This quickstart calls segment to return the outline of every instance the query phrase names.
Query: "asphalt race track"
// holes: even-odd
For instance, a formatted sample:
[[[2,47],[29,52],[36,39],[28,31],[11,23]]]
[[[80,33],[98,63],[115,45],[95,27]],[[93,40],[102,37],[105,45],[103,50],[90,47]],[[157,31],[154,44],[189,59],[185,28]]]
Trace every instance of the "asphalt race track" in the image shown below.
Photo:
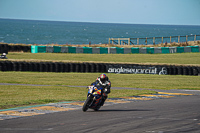
[[[164,90],[165,92],[176,93],[181,93],[194,94],[192,95],[181,95],[173,97],[165,98],[161,98],[150,100],[141,100],[124,103],[108,104],[104,106],[98,111],[94,111],[89,109],[87,112],[83,112],[80,108],[73,110],[57,112],[53,113],[49,113],[41,115],[36,115],[25,117],[21,117],[10,119],[0,120],[0,133],[87,133],[95,133],[93,132],[101,133],[105,132],[110,133],[171,133],[183,132],[192,133],[200,133],[200,91],[180,90],[170,90],[168,91]]]

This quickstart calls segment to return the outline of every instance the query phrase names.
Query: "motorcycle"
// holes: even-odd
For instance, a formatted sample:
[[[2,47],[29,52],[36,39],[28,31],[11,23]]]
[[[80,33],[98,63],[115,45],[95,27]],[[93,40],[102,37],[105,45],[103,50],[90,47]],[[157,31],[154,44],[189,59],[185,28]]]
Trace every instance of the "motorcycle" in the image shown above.
[[[88,110],[88,108],[93,109],[96,111],[98,111],[100,109],[103,96],[104,95],[105,95],[104,91],[105,91],[104,87],[99,85],[93,85],[86,87],[88,88],[88,92],[86,101],[85,101],[83,106],[82,109],[84,112]]]

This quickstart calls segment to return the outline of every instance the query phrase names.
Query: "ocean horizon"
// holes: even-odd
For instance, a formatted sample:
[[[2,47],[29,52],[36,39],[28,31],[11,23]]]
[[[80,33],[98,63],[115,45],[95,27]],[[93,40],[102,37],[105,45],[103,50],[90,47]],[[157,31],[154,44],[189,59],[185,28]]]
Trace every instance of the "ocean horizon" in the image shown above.
[[[34,44],[61,44],[59,45],[68,44],[90,44],[88,43],[95,44],[108,44],[109,38],[135,38],[158,37],[181,36],[189,35],[188,41],[193,41],[194,39],[193,35],[200,35],[200,25],[172,25],[150,24],[136,24],[114,23],[109,23],[87,22],[82,22],[60,21],[36,20],[11,19],[4,19],[0,18],[0,42],[7,43],[11,43]],[[185,37],[181,37],[179,42],[184,42],[186,41]],[[172,38],[171,42],[178,42],[177,38]],[[140,44],[145,44],[145,39],[140,40]],[[163,42],[170,42],[169,38],[165,38]],[[161,40],[156,40],[155,44],[161,43]],[[200,36],[196,36],[196,40],[200,40]],[[153,40],[150,40],[149,44],[153,44]],[[135,44],[137,42],[132,42]]]

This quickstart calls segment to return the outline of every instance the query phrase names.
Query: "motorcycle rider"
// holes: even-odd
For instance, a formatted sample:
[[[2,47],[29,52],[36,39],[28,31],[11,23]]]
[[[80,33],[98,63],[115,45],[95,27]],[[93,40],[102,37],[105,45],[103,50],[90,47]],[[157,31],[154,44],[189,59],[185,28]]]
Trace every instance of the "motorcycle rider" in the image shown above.
[[[102,107],[104,103],[108,96],[106,95],[110,93],[111,83],[111,82],[107,76],[106,77],[106,73],[105,75],[104,73],[99,76],[101,77],[97,77],[96,81],[91,84],[92,85],[100,84],[100,85],[104,87],[104,92],[106,92],[102,94],[103,96],[101,104]]]

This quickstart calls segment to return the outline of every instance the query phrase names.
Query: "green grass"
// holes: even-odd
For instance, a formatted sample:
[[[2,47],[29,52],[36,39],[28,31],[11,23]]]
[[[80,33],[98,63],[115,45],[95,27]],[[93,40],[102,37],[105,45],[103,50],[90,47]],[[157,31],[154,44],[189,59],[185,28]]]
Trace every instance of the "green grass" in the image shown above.
[[[0,105],[0,109],[3,109],[16,107],[21,106],[38,104],[42,104],[54,102],[71,101],[75,101],[86,100],[87,90],[86,88],[75,87],[57,86],[22,86],[16,85],[18,86],[10,85],[1,85],[0,94],[0,101],[1,99]],[[145,90],[140,91],[138,90],[112,90],[112,92],[109,96],[109,98],[138,95],[143,94],[157,93],[155,91]]]
[[[50,61],[73,61],[82,62],[86,61],[105,62],[118,62],[137,63],[154,63],[173,64],[187,64],[191,65],[192,64],[196,65],[200,65],[200,53],[186,53],[166,54],[78,54],[58,53],[35,53],[37,54],[29,53],[16,53],[8,52],[10,53],[6,56],[10,59],[19,60],[19,59],[28,60],[34,60],[41,61],[45,60]]]
[[[112,83],[112,87],[123,87],[138,88],[159,89],[196,89],[200,90],[200,76],[195,76],[173,75],[159,75],[137,74],[120,74],[106,73]],[[10,83],[29,84],[50,85],[69,85],[86,86],[95,81],[95,79],[101,74],[99,73],[48,73],[42,72],[44,73],[36,72],[0,72],[0,83]]]

